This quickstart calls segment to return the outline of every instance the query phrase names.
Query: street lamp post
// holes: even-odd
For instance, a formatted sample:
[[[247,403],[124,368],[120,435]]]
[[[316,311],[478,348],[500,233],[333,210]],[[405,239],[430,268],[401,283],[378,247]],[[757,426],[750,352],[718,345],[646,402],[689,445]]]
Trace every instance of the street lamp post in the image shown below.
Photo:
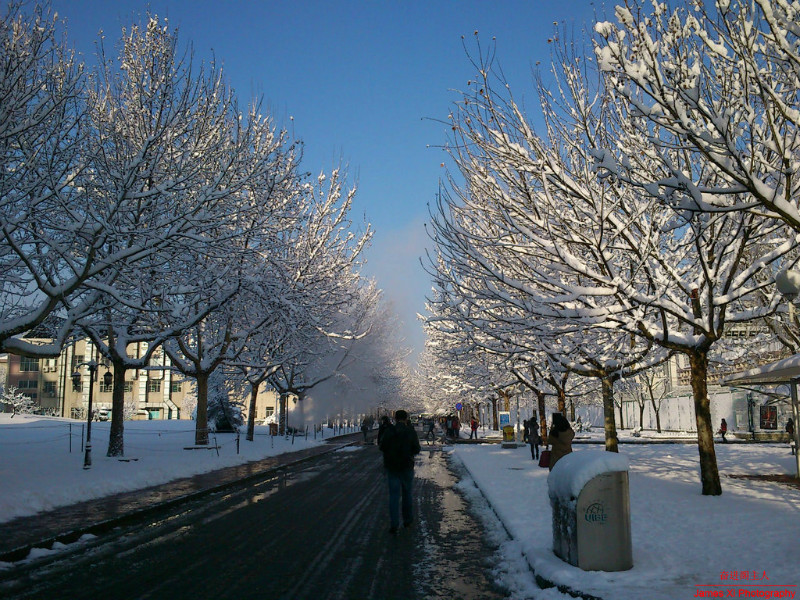
[[[93,392],[94,384],[98,363],[94,361],[88,361],[76,365],[76,370],[72,375],[73,384],[76,388],[81,382],[81,373],[77,369],[83,366],[87,366],[89,371],[88,412],[84,463],[83,467],[85,470],[90,468],[92,464],[91,453],[91,427],[93,419]],[[105,385],[110,385],[113,380],[113,375],[107,371],[103,378]]]
[[[97,367],[97,364],[94,360],[76,365],[76,370],[72,375],[73,385],[77,388],[81,381],[81,372],[77,369],[83,366],[87,366],[89,370],[88,413],[84,462],[83,469],[89,469],[92,463],[91,454],[91,428],[93,417],[93,382]]]

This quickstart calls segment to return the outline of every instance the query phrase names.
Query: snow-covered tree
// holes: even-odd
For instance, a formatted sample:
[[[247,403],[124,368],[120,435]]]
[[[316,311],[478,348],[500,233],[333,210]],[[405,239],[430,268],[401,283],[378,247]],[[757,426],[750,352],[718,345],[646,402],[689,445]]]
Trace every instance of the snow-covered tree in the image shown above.
[[[239,267],[247,262],[243,255],[254,251],[244,242],[262,230],[293,194],[295,159],[287,138],[253,108],[245,115],[238,110],[236,99],[215,66],[195,67],[190,53],[182,54],[176,32],[155,17],[148,17],[144,26],[134,25],[123,31],[117,60],[108,59],[101,45],[100,65],[93,75],[89,104],[95,154],[82,183],[91,193],[106,225],[125,235],[109,236],[101,249],[109,255],[125,251],[125,257],[86,285],[98,299],[78,323],[114,368],[112,423],[108,455],[123,455],[123,415],[125,371],[143,368],[161,345],[227,303],[241,288]],[[127,352],[133,346],[147,350],[135,358]]]
[[[678,208],[716,212],[723,210],[748,210],[782,219],[796,230],[800,230],[798,162],[800,155],[800,113],[797,109],[800,86],[800,63],[798,9],[794,3],[774,0],[719,0],[713,4],[685,0],[672,7],[666,3],[629,0],[616,8],[616,23],[608,21],[596,23],[596,56],[599,67],[607,76],[608,85],[640,117],[636,132],[649,155],[658,156],[663,168],[656,178],[646,169],[640,170],[630,154],[621,158],[632,173],[617,172],[618,176]],[[698,177],[694,163],[713,166],[720,176],[710,180]],[[676,160],[674,148],[682,149],[682,160]],[[606,166],[616,171],[609,160]]]
[[[208,429],[212,432],[237,432],[243,424],[242,409],[243,403],[231,400],[229,379],[226,373],[221,369],[217,369],[208,378],[208,396],[207,411]]]
[[[0,277],[4,283],[0,292],[0,351],[33,356],[57,356],[71,328],[70,315],[63,312],[62,299],[75,293],[84,281],[108,265],[93,250],[103,235],[103,224],[88,216],[80,207],[89,205],[86,192],[76,183],[90,155],[86,145],[86,124],[82,99],[83,87],[82,67],[59,36],[55,14],[37,7],[29,13],[23,2],[10,2],[0,20],[0,171]],[[54,342],[44,345],[33,344],[20,335],[43,323],[55,311],[65,318],[50,333]]]
[[[668,351],[685,353],[691,365],[703,493],[721,494],[713,442],[707,387],[709,353],[729,325],[759,318],[775,308],[776,300],[757,310],[749,300],[766,285],[758,274],[778,263],[796,244],[795,236],[786,232],[781,223],[751,212],[735,211],[701,215],[668,209],[642,186],[628,183],[631,178],[603,177],[606,171],[636,173],[631,164],[654,179],[669,163],[684,164],[687,158],[679,145],[661,154],[650,152],[635,128],[644,117],[630,112],[604,89],[591,87],[583,63],[572,59],[557,65],[558,92],[541,88],[547,138],[538,138],[503,81],[498,84],[489,64],[481,62],[474,93],[468,93],[451,116],[455,134],[450,149],[467,183],[461,189],[458,204],[450,203],[435,228],[447,253],[448,282],[461,288],[460,298],[483,297],[481,321],[504,327],[527,322],[530,331],[553,337],[565,329],[621,332]],[[692,175],[706,187],[725,186],[724,173],[693,155]],[[602,360],[617,361],[612,352]]]
[[[12,419],[15,414],[32,414],[36,407],[36,404],[29,395],[22,393],[16,386],[12,386],[3,389],[0,398],[2,402],[12,407]]]

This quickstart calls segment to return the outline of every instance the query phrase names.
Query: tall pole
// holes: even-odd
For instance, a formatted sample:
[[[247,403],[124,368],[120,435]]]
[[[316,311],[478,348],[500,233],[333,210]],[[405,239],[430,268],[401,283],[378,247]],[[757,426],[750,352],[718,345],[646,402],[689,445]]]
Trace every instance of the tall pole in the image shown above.
[[[798,404],[797,379],[791,382],[791,394],[792,408],[794,427],[796,471],[797,477],[800,478],[800,407]]]
[[[97,367],[97,363],[93,361],[87,363],[89,370],[89,381],[88,404],[88,410],[87,427],[85,451],[84,463],[83,467],[85,470],[90,468],[92,464],[91,453],[91,428],[93,416],[93,384]]]

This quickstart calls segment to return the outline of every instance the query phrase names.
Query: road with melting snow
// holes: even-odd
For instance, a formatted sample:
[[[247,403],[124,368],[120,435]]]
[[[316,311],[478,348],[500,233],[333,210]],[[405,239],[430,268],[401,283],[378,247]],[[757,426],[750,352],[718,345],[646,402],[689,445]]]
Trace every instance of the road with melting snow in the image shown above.
[[[295,466],[285,468],[241,489],[214,494],[161,514],[156,518],[74,546],[59,559],[52,559],[40,567],[28,568],[0,585],[2,598],[30,598],[199,599],[357,599],[361,600],[410,599],[497,599],[505,597],[487,575],[494,549],[485,541],[481,528],[454,487],[456,481],[439,447],[424,447],[416,465],[414,526],[393,537],[388,531],[388,493],[379,450],[373,445],[351,447]]]

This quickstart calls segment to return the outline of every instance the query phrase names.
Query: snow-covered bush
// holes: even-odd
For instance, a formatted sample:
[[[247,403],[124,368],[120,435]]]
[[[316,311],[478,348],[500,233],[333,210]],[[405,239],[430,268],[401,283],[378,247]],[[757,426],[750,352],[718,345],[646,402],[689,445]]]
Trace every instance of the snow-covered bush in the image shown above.
[[[12,386],[3,390],[1,398],[3,403],[12,407],[12,419],[15,414],[32,414],[36,407],[36,403],[28,396],[19,391],[17,387]]]

